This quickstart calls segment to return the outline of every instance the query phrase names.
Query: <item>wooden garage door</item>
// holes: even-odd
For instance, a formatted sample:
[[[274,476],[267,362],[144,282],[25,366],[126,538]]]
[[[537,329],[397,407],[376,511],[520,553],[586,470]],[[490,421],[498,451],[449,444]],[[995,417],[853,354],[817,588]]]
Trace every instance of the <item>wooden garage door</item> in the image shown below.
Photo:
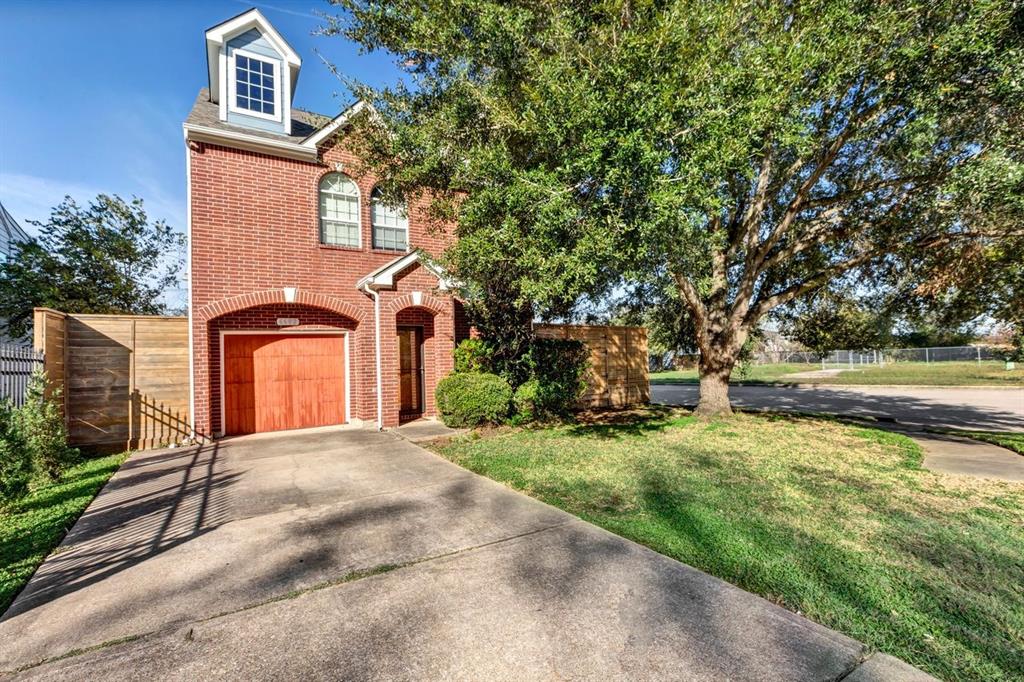
[[[225,432],[229,435],[338,424],[345,421],[344,339],[342,335],[307,335],[287,334],[247,335],[224,335],[224,368]]]

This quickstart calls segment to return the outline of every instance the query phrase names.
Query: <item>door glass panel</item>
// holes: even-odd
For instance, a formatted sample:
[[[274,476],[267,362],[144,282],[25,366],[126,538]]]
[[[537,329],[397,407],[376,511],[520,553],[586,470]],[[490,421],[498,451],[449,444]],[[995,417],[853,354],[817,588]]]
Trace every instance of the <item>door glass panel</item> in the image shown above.
[[[399,368],[399,392],[400,412],[404,415],[409,415],[422,413],[422,385],[421,336],[418,328],[399,328],[398,332]]]

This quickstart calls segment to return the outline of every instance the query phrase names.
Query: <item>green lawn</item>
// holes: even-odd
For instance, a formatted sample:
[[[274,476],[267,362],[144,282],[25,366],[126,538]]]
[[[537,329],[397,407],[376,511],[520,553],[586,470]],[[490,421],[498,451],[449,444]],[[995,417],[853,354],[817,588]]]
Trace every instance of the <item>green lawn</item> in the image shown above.
[[[723,420],[701,421],[681,411],[643,412],[619,423],[498,431],[480,438],[472,434],[436,448],[448,459],[726,580],[946,679],[1019,680],[1024,666],[1024,486],[944,476],[922,469],[920,448],[904,436],[871,429],[797,417],[738,415]]]
[[[977,431],[961,431],[957,430],[952,433],[995,444],[1014,451],[1024,456],[1024,433],[997,432]]]
[[[59,481],[39,485],[27,496],[0,510],[0,614],[7,608],[38,566],[60,541],[106,482],[126,458],[126,453],[95,459],[89,459],[65,472]]]
[[[881,367],[867,365],[831,376],[792,379],[786,375],[798,372],[821,370],[821,364],[782,364],[749,366],[745,372],[739,368],[733,374],[732,383],[745,384],[812,383],[849,385],[913,385],[946,386],[966,385],[979,386],[1009,386],[1024,387],[1024,366],[1007,372],[1003,362],[954,362],[928,363],[915,362],[891,363]],[[697,369],[651,373],[651,384],[698,383]]]

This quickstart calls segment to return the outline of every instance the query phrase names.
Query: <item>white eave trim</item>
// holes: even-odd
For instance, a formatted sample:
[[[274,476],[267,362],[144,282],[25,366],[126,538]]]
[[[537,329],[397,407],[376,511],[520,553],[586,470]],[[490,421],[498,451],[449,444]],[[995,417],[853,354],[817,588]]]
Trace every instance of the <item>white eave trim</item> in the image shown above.
[[[302,145],[316,147],[329,137],[336,131],[364,109],[367,105],[364,101],[360,100],[348,108],[319,130],[304,139],[301,143]]]
[[[398,258],[373,271],[359,280],[355,286],[360,289],[367,287],[389,287],[394,286],[394,278],[398,274],[414,264],[418,263],[438,279],[439,289],[446,290],[452,287],[453,283],[447,278],[446,273],[434,264],[422,259],[419,251],[415,251]]]
[[[252,135],[240,132],[185,123],[183,127],[186,141],[192,140],[217,144],[223,144],[235,148],[305,161],[317,162],[317,147],[309,147],[304,145]]]

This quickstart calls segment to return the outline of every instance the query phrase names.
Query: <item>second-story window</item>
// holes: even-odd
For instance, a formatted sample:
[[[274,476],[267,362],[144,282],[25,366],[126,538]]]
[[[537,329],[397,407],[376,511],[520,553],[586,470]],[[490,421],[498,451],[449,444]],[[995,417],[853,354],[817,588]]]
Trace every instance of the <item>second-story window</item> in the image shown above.
[[[404,251],[408,250],[408,211],[405,203],[391,204],[385,202],[379,189],[375,188],[371,195],[371,215],[373,244],[374,248]]]
[[[329,245],[351,246],[360,247],[360,223],[359,190],[355,183],[344,173],[329,173],[321,179],[319,187],[319,206],[321,243]]]
[[[276,63],[259,59],[235,52],[235,95],[234,108],[241,112],[276,118]]]

